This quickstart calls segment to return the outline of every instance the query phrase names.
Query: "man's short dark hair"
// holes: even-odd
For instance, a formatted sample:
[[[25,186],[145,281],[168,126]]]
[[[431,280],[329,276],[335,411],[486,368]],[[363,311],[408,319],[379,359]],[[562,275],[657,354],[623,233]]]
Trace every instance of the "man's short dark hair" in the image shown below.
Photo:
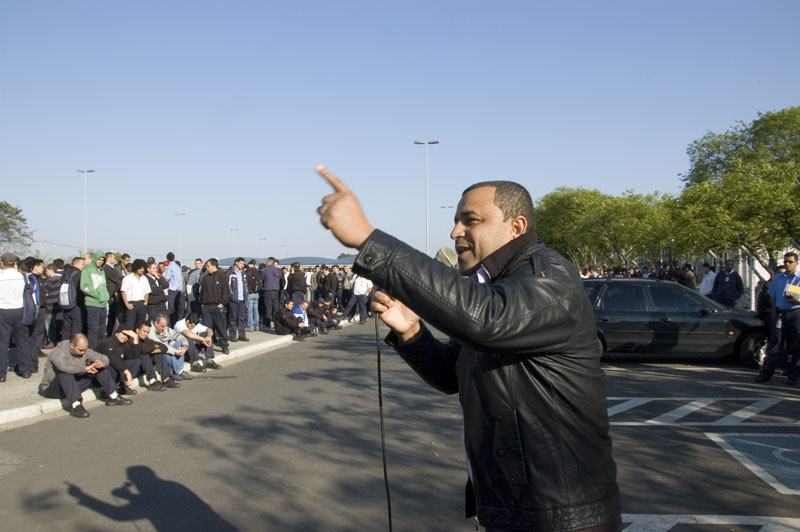
[[[83,262],[83,258],[81,257],[73,257],[71,264],[74,266],[78,264]]]
[[[195,313],[191,313],[186,319],[186,323],[188,323],[199,324],[200,320],[199,314]]]
[[[207,263],[213,265],[214,267],[218,267],[219,265],[219,261],[215,258],[211,258],[209,259],[208,259]]]
[[[152,323],[154,324],[163,320],[167,322],[168,325],[169,323],[169,317],[167,313],[163,311],[161,311],[152,319]]]
[[[129,259],[131,258],[129,254],[125,253],[123,253],[120,258],[121,258],[121,260]]]
[[[63,269],[65,263],[63,259],[58,258],[53,260],[53,265],[56,266],[57,269]]]
[[[195,261],[196,262],[198,261],[202,263],[204,261],[200,258],[196,258]]]
[[[535,223],[533,204],[530,195],[526,189],[517,183],[509,181],[487,181],[473,184],[462,192],[462,196],[468,192],[481,187],[491,187],[495,189],[494,199],[494,203],[503,213],[505,222],[520,215],[525,217],[528,222],[526,232],[532,231]]]
[[[105,256],[107,257],[105,258],[110,258],[110,257],[115,255],[116,254],[112,251],[108,251],[110,252],[106,252]]]
[[[284,306],[290,303],[293,303],[293,300],[289,298],[288,298],[284,300],[283,303]]]
[[[33,269],[37,266],[45,263],[42,259],[31,257],[32,258],[28,258],[24,261],[27,268],[27,272],[32,272]]]
[[[794,261],[798,261],[798,254],[795,252],[791,251],[786,253],[783,255],[784,260],[787,257],[792,257],[796,260]]]
[[[172,252],[168,252],[166,255],[166,260],[171,262],[174,261],[175,257],[174,253]]]

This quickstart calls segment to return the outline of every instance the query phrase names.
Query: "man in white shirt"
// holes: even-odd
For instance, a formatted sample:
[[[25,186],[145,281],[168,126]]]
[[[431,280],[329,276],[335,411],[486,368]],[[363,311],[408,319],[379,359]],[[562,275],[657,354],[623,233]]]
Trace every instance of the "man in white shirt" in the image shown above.
[[[355,305],[359,314],[360,324],[367,324],[367,303],[368,297],[373,287],[373,283],[368,279],[359,275],[355,275],[353,279],[353,294],[347,304],[343,312],[344,317],[349,316]],[[352,322],[354,319],[354,315],[349,321]]]
[[[188,342],[188,348],[186,354],[189,358],[192,373],[193,372],[205,372],[207,367],[214,369],[218,369],[221,367],[214,361],[213,340],[213,330],[199,323],[200,319],[198,314],[192,313],[186,318],[178,321],[175,325],[175,331],[185,337]],[[199,356],[200,349],[204,351],[204,357]]]
[[[145,321],[147,312],[146,307],[151,289],[150,284],[144,274],[146,266],[146,262],[140,258],[133,261],[132,272],[123,278],[120,288],[120,299],[125,312],[124,324],[126,329],[133,330],[141,323]]]
[[[6,382],[8,365],[8,351],[12,334],[16,339],[18,345],[24,336],[22,321],[23,303],[23,294],[25,286],[24,276],[17,270],[18,257],[11,253],[4,253],[0,258],[0,265],[2,269],[0,273],[0,383]]]
[[[716,274],[712,268],[708,263],[704,263],[701,268],[702,268],[703,275],[699,290],[699,293],[704,296],[709,297],[713,289],[715,281]]]

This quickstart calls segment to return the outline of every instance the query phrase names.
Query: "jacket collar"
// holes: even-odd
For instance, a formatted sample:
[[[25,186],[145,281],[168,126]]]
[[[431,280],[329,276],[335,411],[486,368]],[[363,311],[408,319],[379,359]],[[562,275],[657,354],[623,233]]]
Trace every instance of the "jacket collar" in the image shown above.
[[[505,245],[498,249],[482,261],[481,265],[491,279],[495,279],[504,271],[508,264],[520,250],[529,244],[538,240],[537,232],[531,231],[512,240]]]

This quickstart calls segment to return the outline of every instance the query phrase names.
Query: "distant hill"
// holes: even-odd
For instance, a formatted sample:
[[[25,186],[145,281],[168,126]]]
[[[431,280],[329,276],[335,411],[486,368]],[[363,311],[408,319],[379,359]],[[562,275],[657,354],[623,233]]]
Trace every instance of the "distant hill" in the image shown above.
[[[301,256],[297,257],[278,258],[281,265],[288,265],[294,262],[298,262],[303,266],[328,265],[352,265],[355,257],[349,257],[341,259],[335,259],[310,256]],[[220,266],[231,267],[236,257],[220,258],[219,261]],[[253,258],[258,263],[266,263],[266,258],[252,257],[245,256],[245,261],[248,262]]]

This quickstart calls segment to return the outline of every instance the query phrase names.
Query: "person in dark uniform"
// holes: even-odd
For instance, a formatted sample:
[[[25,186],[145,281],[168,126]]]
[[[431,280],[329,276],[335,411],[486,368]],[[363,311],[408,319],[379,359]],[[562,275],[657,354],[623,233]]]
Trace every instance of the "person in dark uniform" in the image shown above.
[[[225,322],[223,318],[222,313],[230,297],[230,290],[227,280],[219,269],[217,258],[211,258],[206,263],[206,274],[201,278],[200,299],[202,314],[202,320],[205,325],[213,330],[215,336],[218,340],[223,354],[229,354],[229,346]]]

